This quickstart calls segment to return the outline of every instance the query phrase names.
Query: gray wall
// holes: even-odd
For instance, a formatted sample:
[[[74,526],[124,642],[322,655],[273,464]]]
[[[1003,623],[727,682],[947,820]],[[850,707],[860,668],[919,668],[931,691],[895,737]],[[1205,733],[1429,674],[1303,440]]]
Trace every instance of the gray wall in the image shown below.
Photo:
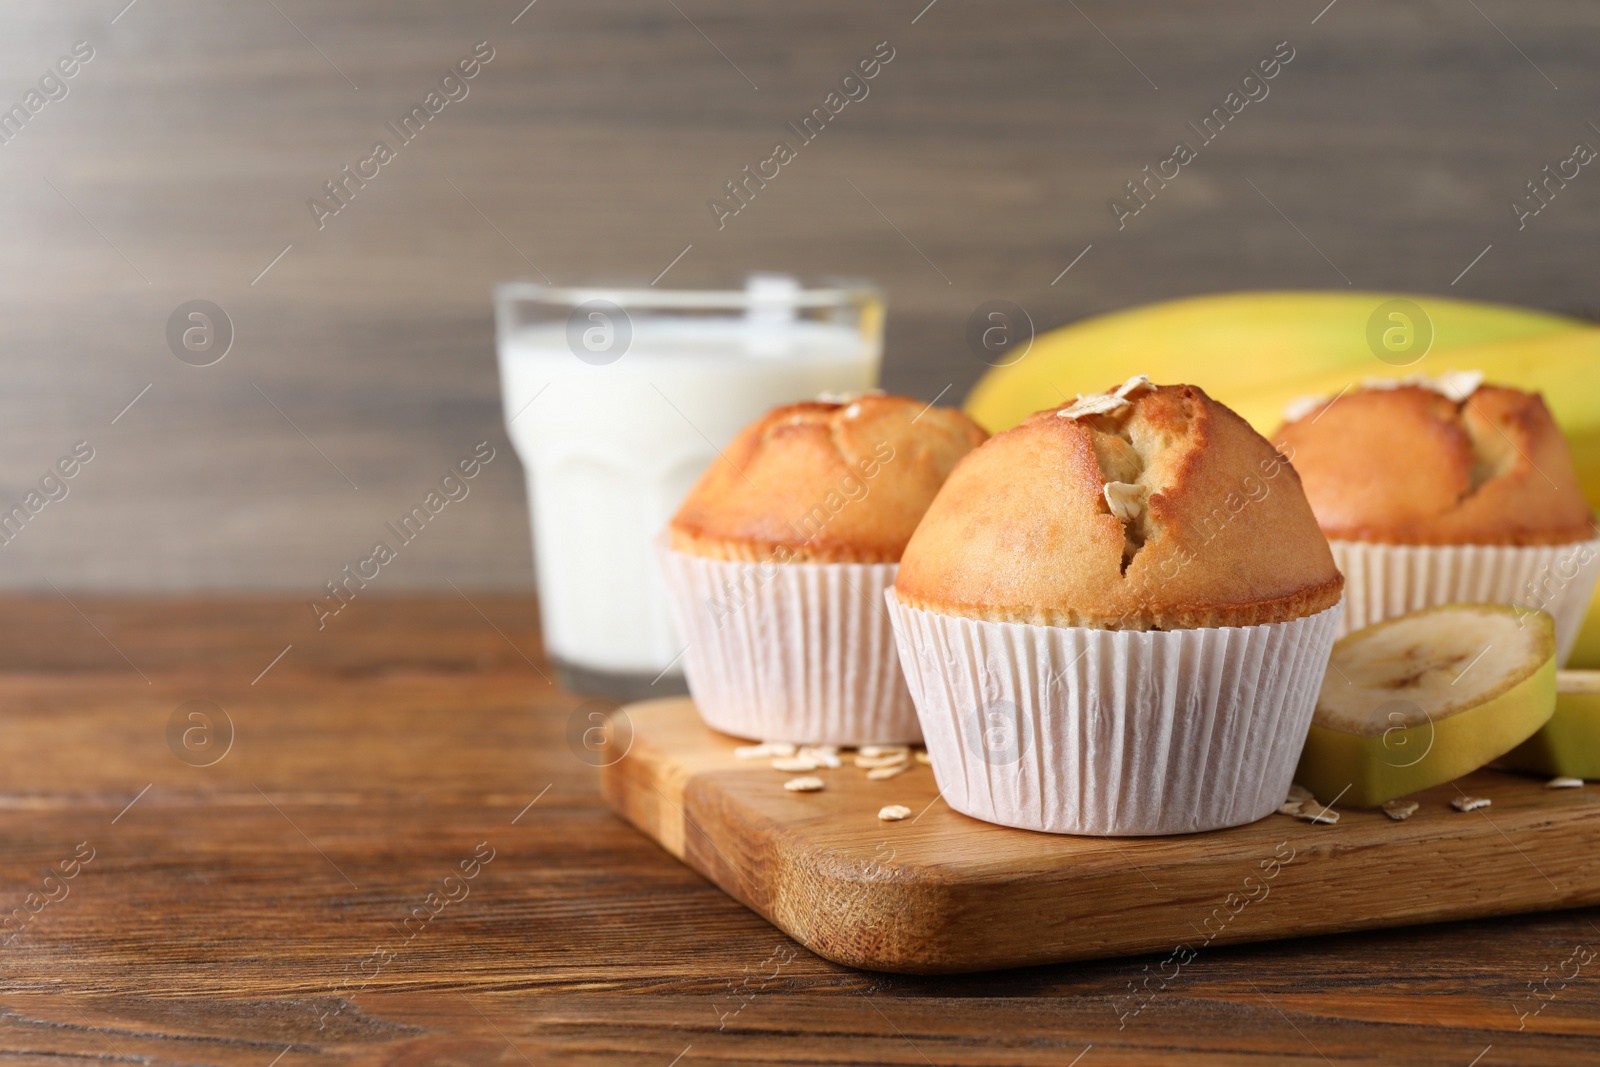
[[[0,107],[16,101],[81,39],[95,54],[0,152],[0,502],[17,500],[77,440],[91,441],[96,458],[0,552],[0,585],[164,591],[222,587],[316,591],[479,439],[501,449],[490,469],[382,578],[387,587],[525,588],[532,582],[520,470],[499,428],[488,289],[510,276],[647,281],[692,243],[663,285],[728,284],[752,268],[872,277],[890,299],[885,385],[925,397],[960,397],[983,369],[962,341],[968,312],[992,297],[1023,303],[1042,329],[1106,309],[1210,290],[1261,287],[1400,288],[1582,311],[1600,306],[1593,271],[1600,175],[1588,169],[1520,233],[1507,205],[1529,179],[1583,140],[1599,146],[1600,8],[1582,3],[1437,2],[1082,3],[756,3],[727,0],[546,0],[485,3],[198,3],[181,0],[30,2],[0,10]],[[886,39],[896,56],[854,105],[720,232],[705,202]],[[305,202],[482,40],[495,56],[456,101],[320,231]],[[1119,232],[1106,201],[1170,147],[1284,40],[1295,59],[1140,216]],[[205,369],[180,363],[164,338],[170,313],[192,298],[221,304],[236,330],[228,356]],[[1057,286],[1049,282],[1089,243],[1095,247]],[[1453,289],[1450,282],[1489,243],[1494,248]]]

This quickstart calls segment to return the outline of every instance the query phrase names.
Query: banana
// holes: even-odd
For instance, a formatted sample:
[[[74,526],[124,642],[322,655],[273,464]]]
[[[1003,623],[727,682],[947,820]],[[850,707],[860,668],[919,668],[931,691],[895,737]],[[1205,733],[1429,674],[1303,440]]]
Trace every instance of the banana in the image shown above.
[[[1496,762],[1501,766],[1545,775],[1600,779],[1600,671],[1573,671],[1558,671],[1556,707],[1551,720],[1528,740]]]
[[[1295,779],[1318,797],[1340,797],[1350,806],[1369,807],[1459,778],[1518,746],[1552,718],[1557,700],[1554,621],[1547,613],[1521,611],[1506,605],[1452,604],[1399,616],[1349,634],[1335,644]]]
[[[1583,626],[1569,655],[1567,663],[1569,667],[1576,669],[1600,670],[1600,592],[1590,602]]]
[[[1583,321],[1543,311],[1429,296],[1366,292],[1287,291],[1226,293],[1176,300],[1092,317],[1037,337],[1024,359],[988,372],[966,399],[965,410],[991,433],[1014,425],[1029,413],[1142,373],[1160,382],[1196,382],[1219,400],[1240,411],[1239,397],[1250,397],[1258,403],[1252,423],[1265,434],[1281,424],[1282,405],[1290,399],[1326,388],[1323,383],[1337,379],[1332,392],[1350,381],[1392,369],[1376,357],[1368,342],[1369,321],[1382,303],[1400,298],[1419,304],[1431,326],[1431,353],[1441,354],[1482,342],[1559,334],[1583,328]],[[1410,373],[1415,368],[1394,368],[1397,373]]]

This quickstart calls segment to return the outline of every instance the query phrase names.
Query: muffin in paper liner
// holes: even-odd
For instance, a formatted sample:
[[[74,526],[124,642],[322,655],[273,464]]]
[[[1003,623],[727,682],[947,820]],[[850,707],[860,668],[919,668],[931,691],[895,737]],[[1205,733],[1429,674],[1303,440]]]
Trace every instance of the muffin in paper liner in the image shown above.
[[[1330,544],[1337,566],[1345,576],[1345,612],[1339,632],[1340,636],[1397,615],[1448,603],[1505,603],[1531,610],[1545,610],[1555,618],[1558,664],[1564,664],[1577,638],[1600,572],[1600,543],[1599,539],[1548,546],[1443,545],[1417,546],[1334,540]]]
[[[714,729],[743,738],[837,745],[916,742],[922,739],[918,719],[897,657],[893,632],[882,599],[895,580],[898,564],[738,562],[706,558],[678,551],[659,540],[656,549],[680,637],[687,645],[682,657],[689,689],[703,720]]]
[[[1198,832],[1250,823],[1275,811],[1288,792],[1310,723],[1342,609],[1340,604],[1308,617],[1272,624],[1163,631],[1127,631],[990,622],[907,607],[891,591],[886,595],[908,684],[919,711],[928,753],[944,799],[953,809],[981,820],[1019,828],[1081,835],[1128,836]]]

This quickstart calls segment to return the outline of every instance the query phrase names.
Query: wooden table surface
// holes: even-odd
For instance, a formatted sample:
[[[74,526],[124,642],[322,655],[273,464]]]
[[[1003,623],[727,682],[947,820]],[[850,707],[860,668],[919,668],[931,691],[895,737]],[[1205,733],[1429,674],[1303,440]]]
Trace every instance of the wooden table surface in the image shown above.
[[[0,1048],[7,1063],[119,1062],[296,1067],[303,1064],[942,1064],[1283,1063],[1491,1065],[1594,1062],[1600,1058],[1600,936],[1594,912],[1583,911],[1208,950],[1129,1019],[1130,987],[1158,968],[1157,956],[938,979],[853,972],[810,955],[614,817],[599,799],[596,773],[568,742],[569,721],[585,700],[549,684],[529,598],[452,596],[359,600],[319,634],[298,599],[11,598],[0,605],[0,767],[0,915]],[[193,701],[211,701],[210,731],[183,737]]]

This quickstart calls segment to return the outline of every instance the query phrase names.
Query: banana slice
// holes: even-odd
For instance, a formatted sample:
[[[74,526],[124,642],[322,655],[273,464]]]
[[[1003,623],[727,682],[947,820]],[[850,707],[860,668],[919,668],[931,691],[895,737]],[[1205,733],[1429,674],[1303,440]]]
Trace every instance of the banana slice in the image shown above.
[[[1295,779],[1319,797],[1342,796],[1341,805],[1371,807],[1458,778],[1508,752],[1540,729],[1554,714],[1556,669],[1553,619],[1547,613],[1521,611],[1506,605],[1454,603],[1396,617],[1348,635],[1335,644]]]
[[[1583,779],[1600,779],[1600,671],[1592,670],[1558,671],[1555,714],[1537,733],[1497,762],[1501,766],[1540,774]]]

